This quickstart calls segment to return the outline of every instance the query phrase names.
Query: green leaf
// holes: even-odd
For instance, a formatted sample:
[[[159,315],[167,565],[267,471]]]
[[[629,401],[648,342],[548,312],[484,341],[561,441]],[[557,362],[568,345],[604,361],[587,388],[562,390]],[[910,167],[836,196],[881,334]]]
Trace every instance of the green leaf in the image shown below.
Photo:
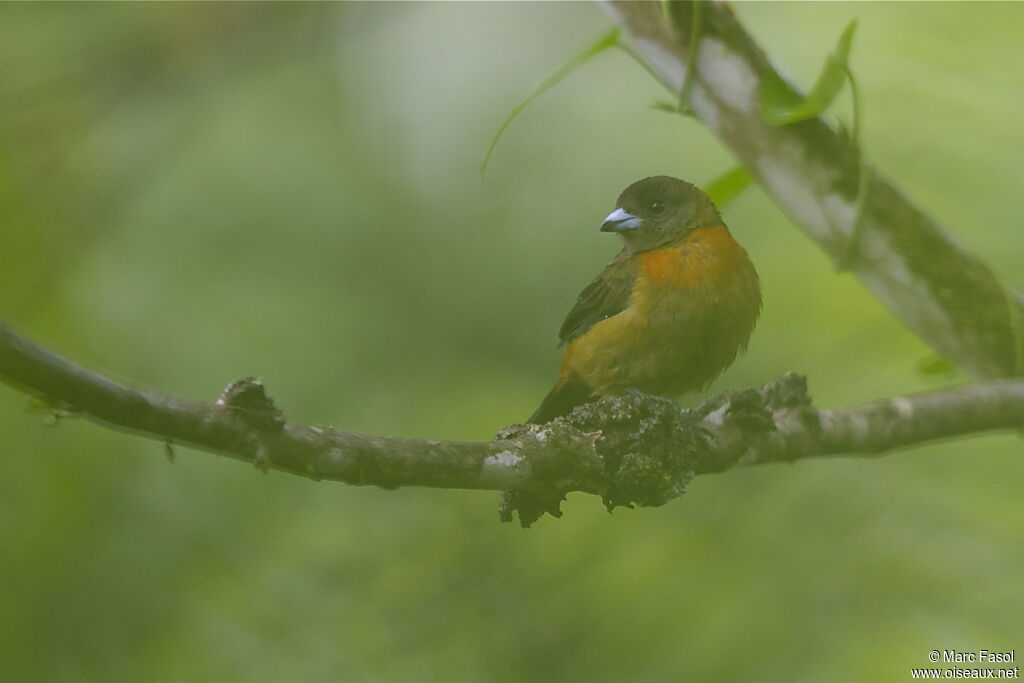
[[[683,116],[692,117],[695,113],[691,105],[691,95],[696,73],[695,67],[699,55],[700,39],[702,31],[702,8],[705,0],[695,0],[691,2],[680,2],[672,0],[662,0],[662,6],[663,14],[668,23],[679,29],[682,25],[682,19],[678,14],[689,10],[690,33],[687,52],[685,72],[681,88],[678,94],[678,105],[675,111]]]
[[[536,98],[559,83],[578,68],[597,55],[619,44],[620,29],[616,27],[602,36],[594,43],[573,56],[537,85],[520,104],[513,108],[502,122],[490,143],[481,165],[480,174],[484,175],[490,158],[498,142],[506,129],[515,117]]]
[[[680,114],[679,106],[677,102],[667,101],[669,100],[658,99],[651,104],[651,108],[668,113],[676,114]]]
[[[827,59],[815,84],[807,96],[803,97],[771,69],[767,69],[762,79],[761,100],[762,120],[771,125],[784,125],[801,121],[817,116],[827,109],[835,99],[848,75],[848,59],[857,23],[855,19],[849,23],[841,35],[835,50]]]
[[[923,358],[917,363],[917,369],[921,374],[930,375],[949,375],[955,372],[956,368],[945,358],[936,354],[931,354]]]
[[[668,20],[671,20],[671,14],[672,0],[661,0],[661,6],[663,17]]]
[[[1011,288],[1004,283],[1000,282],[1008,311],[1008,323],[1010,330],[1014,354],[1013,376],[1019,376],[1024,375],[1024,318],[1020,315],[1020,301]]]
[[[704,191],[716,206],[720,210],[745,190],[752,183],[752,177],[747,169],[742,166],[737,166],[716,178],[707,185]]]

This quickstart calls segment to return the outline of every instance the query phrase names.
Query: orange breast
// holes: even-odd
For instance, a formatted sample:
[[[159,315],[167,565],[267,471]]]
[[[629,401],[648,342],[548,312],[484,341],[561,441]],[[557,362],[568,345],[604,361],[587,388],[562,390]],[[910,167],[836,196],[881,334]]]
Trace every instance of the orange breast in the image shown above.
[[[672,287],[693,288],[706,285],[722,277],[728,277],[745,257],[745,252],[735,241],[723,225],[694,229],[681,244],[642,253],[636,255],[644,277],[653,284]]]
[[[722,225],[695,229],[675,245],[634,255],[640,268],[627,309],[599,322],[570,342],[563,359],[562,379],[575,375],[598,395],[630,388],[670,395],[702,389],[733,361],[738,351],[744,348],[760,309],[760,295],[757,275],[746,253]]]

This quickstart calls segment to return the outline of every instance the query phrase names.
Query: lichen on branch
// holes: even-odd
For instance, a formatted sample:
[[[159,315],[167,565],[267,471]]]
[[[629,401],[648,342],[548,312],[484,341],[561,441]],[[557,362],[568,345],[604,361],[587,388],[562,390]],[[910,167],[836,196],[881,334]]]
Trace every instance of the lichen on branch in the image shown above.
[[[873,402],[839,410],[818,410],[812,405],[804,377],[790,373],[757,389],[722,393],[694,409],[684,410],[668,399],[636,393],[607,396],[543,425],[511,425],[491,440],[482,442],[412,439],[362,434],[334,428],[296,425],[272,402],[260,381],[248,378],[231,383],[214,402],[187,401],[132,387],[74,363],[0,324],[0,380],[43,401],[53,409],[169,444],[185,445],[245,461],[263,470],[275,470],[309,478],[392,489],[407,486],[505,491],[501,517],[509,521],[515,513],[526,527],[545,513],[560,515],[559,504],[569,492],[579,491],[600,496],[607,507],[659,506],[682,494],[694,476],[737,467],[822,456],[874,453],[944,437],[1019,428],[1024,424],[1024,380],[993,381]]]

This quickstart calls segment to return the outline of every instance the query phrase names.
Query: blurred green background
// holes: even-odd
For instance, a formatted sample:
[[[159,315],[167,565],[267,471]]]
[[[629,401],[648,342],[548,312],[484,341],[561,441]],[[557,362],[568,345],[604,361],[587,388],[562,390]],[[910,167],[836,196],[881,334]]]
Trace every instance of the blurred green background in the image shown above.
[[[122,379],[181,397],[211,400],[229,381],[255,373],[292,420],[391,435],[480,440],[529,414],[553,381],[559,360],[554,334],[576,295],[619,247],[596,229],[622,187],[645,175],[669,173],[703,184],[733,165],[729,156],[699,124],[649,107],[666,93],[621,51],[605,53],[525,111],[508,129],[482,182],[477,167],[497,124],[538,80],[610,26],[600,8],[589,4],[345,4],[5,4],[0,7],[0,316],[43,344]],[[873,459],[814,461],[699,477],[686,496],[662,508],[607,513],[594,497],[571,495],[562,520],[543,519],[529,531],[498,523],[496,494],[412,489],[388,492],[269,474],[184,448],[171,466],[161,445],[70,419],[53,428],[26,410],[26,397],[0,386],[0,679],[7,681],[464,681],[489,680],[900,681],[935,648],[1024,650],[1022,448],[1015,435],[963,439]],[[861,19],[851,59],[865,99],[865,150],[874,163],[1017,289],[1024,288],[1020,195],[1023,180],[1024,4],[738,3],[734,9],[782,70],[807,86],[849,19]],[[930,351],[805,239],[756,188],[728,207],[725,217],[763,274],[766,306],[748,352],[713,388],[755,386],[790,370],[806,373],[818,404],[835,407],[967,379],[919,373]],[[849,121],[848,97],[833,111]]]

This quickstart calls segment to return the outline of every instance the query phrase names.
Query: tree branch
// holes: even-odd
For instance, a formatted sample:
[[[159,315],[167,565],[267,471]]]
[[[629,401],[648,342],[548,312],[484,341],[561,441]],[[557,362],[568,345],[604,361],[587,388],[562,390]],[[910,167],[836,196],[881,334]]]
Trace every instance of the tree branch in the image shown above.
[[[705,2],[701,4],[699,48],[689,100],[695,115],[728,147],[759,182],[764,190],[841,268],[850,268],[868,289],[907,326],[942,355],[981,378],[1024,375],[1024,298],[1003,285],[986,264],[956,244],[941,228],[876,171],[862,164],[858,148],[819,118],[783,126],[772,126],[761,120],[760,83],[774,68],[725,3]],[[692,31],[693,2],[635,2],[631,0],[601,0],[601,4],[631,39],[631,52],[674,94],[682,90]],[[865,182],[864,206],[858,206],[858,189]]]
[[[840,410],[816,410],[811,404],[803,377],[789,374],[761,388],[723,394],[692,410],[681,410],[671,400],[641,395],[610,396],[576,409],[572,414],[543,425],[512,425],[488,443],[394,438],[289,423],[254,379],[233,382],[214,403],[186,401],[131,387],[77,365],[0,324],[0,380],[42,399],[54,411],[79,415],[103,425],[167,442],[184,444],[300,476],[382,487],[416,486],[507,491],[503,519],[517,511],[525,527],[545,512],[559,515],[558,505],[569,491],[600,494],[607,506],[659,505],[681,494],[692,476],[742,466],[839,454],[876,453],[939,438],[1024,426],[1024,380],[988,382],[869,403]]]

